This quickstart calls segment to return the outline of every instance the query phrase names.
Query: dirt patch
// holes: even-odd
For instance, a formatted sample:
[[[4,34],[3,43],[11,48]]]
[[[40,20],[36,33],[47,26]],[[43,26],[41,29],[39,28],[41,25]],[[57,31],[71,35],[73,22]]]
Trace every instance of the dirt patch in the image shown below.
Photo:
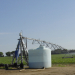
[[[48,69],[41,69],[43,70],[39,69],[24,69],[21,71],[16,69],[10,70],[8,70],[0,69],[0,75],[75,75],[75,65],[69,65],[65,67],[52,67]]]

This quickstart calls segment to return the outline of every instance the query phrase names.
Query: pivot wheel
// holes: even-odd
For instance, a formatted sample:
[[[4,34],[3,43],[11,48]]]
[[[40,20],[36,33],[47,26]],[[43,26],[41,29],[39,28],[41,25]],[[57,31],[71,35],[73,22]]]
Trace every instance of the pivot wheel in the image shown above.
[[[17,67],[17,63],[14,63],[14,67]]]
[[[8,66],[9,65],[5,64],[5,69],[8,70]]]
[[[21,70],[22,68],[23,70],[23,66],[24,66],[22,62],[20,65]]]

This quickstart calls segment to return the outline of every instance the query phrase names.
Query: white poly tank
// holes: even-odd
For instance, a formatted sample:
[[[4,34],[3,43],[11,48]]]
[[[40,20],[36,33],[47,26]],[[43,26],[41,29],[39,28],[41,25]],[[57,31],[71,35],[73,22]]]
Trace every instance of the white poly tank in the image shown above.
[[[40,47],[36,49],[32,49],[28,50],[28,53],[29,57],[28,55],[29,61],[28,59],[29,67],[30,68],[50,68],[51,66],[51,49],[47,48],[43,46],[40,46]]]

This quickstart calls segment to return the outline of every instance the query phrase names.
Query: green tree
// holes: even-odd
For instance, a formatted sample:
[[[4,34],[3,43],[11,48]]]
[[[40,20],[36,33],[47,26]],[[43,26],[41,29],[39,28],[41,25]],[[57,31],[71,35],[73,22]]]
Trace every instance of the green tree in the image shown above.
[[[3,52],[0,52],[0,57],[4,56],[3,55]]]
[[[11,54],[12,55],[16,52],[14,51],[12,51]]]
[[[11,52],[6,52],[7,57],[8,56],[11,56]]]

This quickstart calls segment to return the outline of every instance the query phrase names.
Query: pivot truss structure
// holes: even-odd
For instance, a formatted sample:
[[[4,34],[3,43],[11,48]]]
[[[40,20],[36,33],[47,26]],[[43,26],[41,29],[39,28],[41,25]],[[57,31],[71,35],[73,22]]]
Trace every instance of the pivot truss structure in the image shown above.
[[[28,62],[28,55],[27,44],[27,40],[32,40],[32,44],[37,43],[43,46],[45,46],[51,49],[51,50],[62,49],[60,50],[66,49],[58,45],[48,42],[35,39],[31,38],[23,37],[21,32],[20,34],[19,34],[20,38],[19,37],[17,47],[14,54],[13,55],[12,64],[8,64],[10,65],[6,64],[5,67],[7,70],[9,66],[10,67],[18,67],[23,68],[24,67],[23,60],[25,60],[27,64],[28,65],[29,65]],[[16,60],[14,64],[14,58]],[[1,66],[3,65],[2,63]],[[20,54],[20,58],[19,56]],[[19,52],[20,52],[20,53],[19,54]],[[20,61],[22,62],[19,62]]]
[[[36,39],[24,37],[21,38],[28,40],[26,39],[31,40],[32,40],[32,44],[37,43],[43,46],[45,46],[51,49],[52,50],[59,49],[64,50],[62,49],[66,49],[60,46],[49,42],[43,41]]]

